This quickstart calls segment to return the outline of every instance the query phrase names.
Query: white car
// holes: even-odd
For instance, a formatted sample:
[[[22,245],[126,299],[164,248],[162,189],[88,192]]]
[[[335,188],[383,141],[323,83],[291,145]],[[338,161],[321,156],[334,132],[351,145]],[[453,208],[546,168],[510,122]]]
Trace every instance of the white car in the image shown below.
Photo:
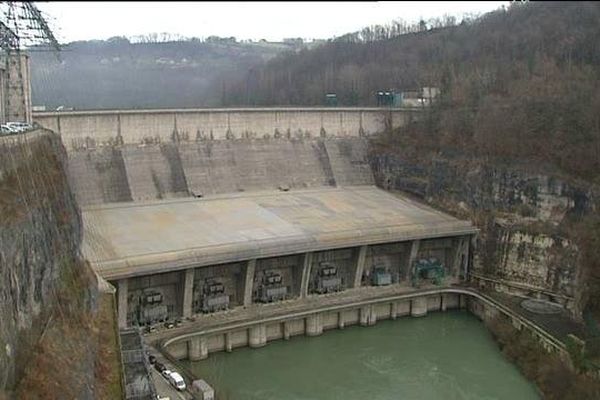
[[[182,391],[186,389],[186,385],[184,380],[182,376],[178,373],[176,372],[172,372],[169,376],[169,380],[170,382],[177,390]]]
[[[163,370],[161,374],[167,379],[169,379],[169,378],[171,374],[173,372],[167,369],[166,369],[164,370]]]
[[[23,122],[7,122],[5,125],[10,129],[17,133],[24,132],[33,128],[31,124]]]
[[[3,125],[0,126],[0,135],[10,135],[19,132],[15,132],[12,127],[11,129],[9,126],[3,124]]]

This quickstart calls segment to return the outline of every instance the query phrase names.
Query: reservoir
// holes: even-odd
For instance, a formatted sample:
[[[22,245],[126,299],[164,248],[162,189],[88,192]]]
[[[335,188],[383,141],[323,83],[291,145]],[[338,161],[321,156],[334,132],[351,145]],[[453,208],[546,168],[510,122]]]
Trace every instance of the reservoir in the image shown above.
[[[482,322],[466,311],[449,311],[430,314],[422,318],[404,318],[382,321],[371,327],[352,326],[341,330],[328,331],[318,337],[293,337],[290,341],[275,341],[260,349],[241,348],[229,353],[222,352],[213,354],[206,360],[197,362],[182,361],[184,366],[214,387],[220,400],[396,400],[423,399],[524,400],[541,398],[536,388],[503,356]]]

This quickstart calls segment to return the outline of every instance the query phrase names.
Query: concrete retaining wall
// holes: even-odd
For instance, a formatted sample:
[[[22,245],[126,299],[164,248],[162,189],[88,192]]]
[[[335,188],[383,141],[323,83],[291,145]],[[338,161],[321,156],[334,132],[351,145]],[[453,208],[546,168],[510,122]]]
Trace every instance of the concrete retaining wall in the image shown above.
[[[332,136],[357,136],[373,134],[382,131],[388,126],[398,127],[404,125],[409,119],[418,114],[419,110],[374,108],[258,108],[254,109],[188,109],[49,112],[34,113],[33,119],[45,127],[61,134],[63,142],[68,149],[98,146],[115,143],[136,144],[147,142],[194,141],[204,139],[249,138],[277,137],[319,137],[323,135]]]
[[[423,304],[430,304],[429,310],[423,308],[421,315],[426,315],[428,311],[439,311],[456,308],[466,307],[466,302],[461,304],[459,300],[460,294],[454,293],[448,293],[410,299],[389,301],[361,306],[354,306],[341,310],[335,310],[312,313],[303,318],[286,319],[256,324],[246,328],[192,337],[189,343],[200,340],[206,344],[206,352],[202,353],[198,359],[206,359],[210,353],[226,350],[227,335],[232,344],[230,349],[236,347],[262,347],[271,341],[303,335],[310,336],[317,336],[328,330],[344,328],[353,325],[372,326],[378,321],[409,315],[411,309]],[[195,358],[188,353],[192,345],[186,345],[185,340],[168,345],[169,355],[178,359]],[[449,305],[442,308],[444,302]],[[441,301],[443,295],[445,301]]]
[[[367,159],[367,144],[366,139],[355,137],[319,139],[247,139],[141,145],[126,144],[83,150],[73,150],[69,152],[69,180],[75,191],[78,202],[82,206],[114,202],[151,200],[187,196],[201,196],[262,190],[277,190],[281,187],[292,189],[331,186],[373,185],[374,181]]]
[[[268,318],[259,321],[238,323],[228,326],[207,329],[203,332],[185,334],[163,341],[161,346],[163,351],[170,357],[181,359],[189,358],[195,360],[208,358],[209,352],[221,351],[223,346],[211,345],[204,352],[188,353],[188,348],[194,348],[193,343],[199,341],[203,343],[219,343],[233,333],[242,339],[235,344],[240,346],[261,347],[267,344],[269,340],[286,339],[297,335],[316,336],[327,330],[334,329],[342,329],[346,326],[358,324],[365,326],[375,325],[378,320],[391,319],[407,315],[419,317],[433,311],[445,311],[449,309],[465,308],[482,320],[487,322],[499,315],[511,319],[513,324],[520,329],[528,329],[549,352],[556,352],[561,356],[568,356],[565,345],[556,338],[531,321],[515,313],[505,306],[489,297],[470,289],[442,289],[426,293],[403,295],[325,308],[320,310],[310,310],[298,312],[287,316]],[[283,332],[269,337],[266,332]],[[211,339],[214,336],[222,339]]]

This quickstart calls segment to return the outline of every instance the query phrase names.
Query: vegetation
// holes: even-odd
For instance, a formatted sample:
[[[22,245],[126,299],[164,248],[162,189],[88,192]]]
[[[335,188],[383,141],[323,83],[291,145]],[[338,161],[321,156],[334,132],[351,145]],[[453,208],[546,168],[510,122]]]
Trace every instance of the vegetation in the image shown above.
[[[600,320],[600,216],[596,214],[587,216],[585,219],[574,224],[571,229],[571,234],[579,244],[582,254],[581,264],[585,266],[584,273],[582,280],[587,283],[586,293],[588,298],[586,302],[588,307],[595,315],[596,320]]]
[[[410,128],[432,150],[457,148],[486,156],[514,157],[549,162],[572,174],[597,181],[600,175],[600,71],[600,3],[574,3],[512,3],[513,5],[457,25],[450,19],[435,24],[420,23],[420,31],[402,34],[406,29],[390,27],[371,28],[367,33],[350,35],[314,49],[280,55],[261,68],[256,68],[228,92],[226,105],[272,105],[293,104],[313,105],[324,104],[326,92],[336,92],[341,105],[375,105],[375,91],[392,88],[404,90],[439,86],[442,94],[440,100],[425,122]]]
[[[594,379],[570,368],[554,353],[550,354],[545,351],[538,341],[533,338],[526,330],[517,330],[501,316],[487,324],[503,353],[511,362],[515,363],[526,377],[537,385],[543,395],[544,399],[551,400],[590,400],[600,398],[600,383]]]
[[[97,300],[97,280],[88,263],[80,260],[79,248],[81,229],[79,213],[68,184],[65,170],[66,154],[58,136],[49,132],[40,132],[39,136],[17,143],[0,146],[0,234],[0,263],[3,273],[0,277],[0,294],[3,299],[0,310],[4,322],[0,326],[0,344],[10,343],[14,352],[13,359],[0,360],[2,365],[15,366],[14,378],[0,389],[0,398],[38,399],[119,398],[121,390],[115,328],[114,306],[103,299]],[[18,326],[14,313],[18,310],[21,318],[30,318],[30,326]]]
[[[49,110],[61,106],[78,109],[151,108],[218,106],[231,81],[243,75],[249,68],[262,63],[284,50],[298,48],[296,43],[239,42],[232,38],[186,39],[163,34],[156,34],[130,39],[117,37],[102,41],[81,41],[68,44],[60,55],[60,63],[53,53],[42,51],[31,51],[32,99],[34,105],[45,105]]]
[[[17,399],[50,399],[61,398],[70,399],[86,397],[86,393],[94,393],[95,378],[88,368],[98,362],[96,344],[99,328],[89,305],[91,293],[90,289],[97,283],[89,265],[73,260],[64,263],[61,267],[61,277],[52,307],[46,309],[51,314],[45,325],[43,332],[32,351],[21,380],[16,389]]]

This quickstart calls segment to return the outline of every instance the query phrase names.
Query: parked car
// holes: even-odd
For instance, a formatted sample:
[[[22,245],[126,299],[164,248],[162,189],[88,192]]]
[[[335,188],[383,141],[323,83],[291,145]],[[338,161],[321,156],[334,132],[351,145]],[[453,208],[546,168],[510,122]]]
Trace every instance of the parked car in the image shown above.
[[[170,329],[174,327],[176,325],[173,322],[169,321],[168,321],[164,323],[164,326],[168,329]]]
[[[16,133],[19,133],[27,131],[34,128],[31,124],[24,122],[7,122],[5,125]]]
[[[151,333],[156,332],[156,328],[153,326],[147,326],[145,330],[145,333]]]
[[[4,125],[4,124],[0,126],[0,134],[3,135],[10,135],[16,133],[14,130],[6,125]]]
[[[155,369],[160,373],[161,373],[167,369],[165,365],[160,362],[156,361],[154,365]]]
[[[178,373],[176,372],[172,372],[169,376],[169,381],[177,390],[182,391],[186,389],[186,385],[184,380],[182,376]]]
[[[169,379],[170,374],[171,376],[172,371],[168,370],[170,369],[166,369],[161,372],[161,374],[167,379]]]
[[[156,357],[153,355],[149,355],[148,358],[148,360],[150,364],[154,364],[156,361]]]

